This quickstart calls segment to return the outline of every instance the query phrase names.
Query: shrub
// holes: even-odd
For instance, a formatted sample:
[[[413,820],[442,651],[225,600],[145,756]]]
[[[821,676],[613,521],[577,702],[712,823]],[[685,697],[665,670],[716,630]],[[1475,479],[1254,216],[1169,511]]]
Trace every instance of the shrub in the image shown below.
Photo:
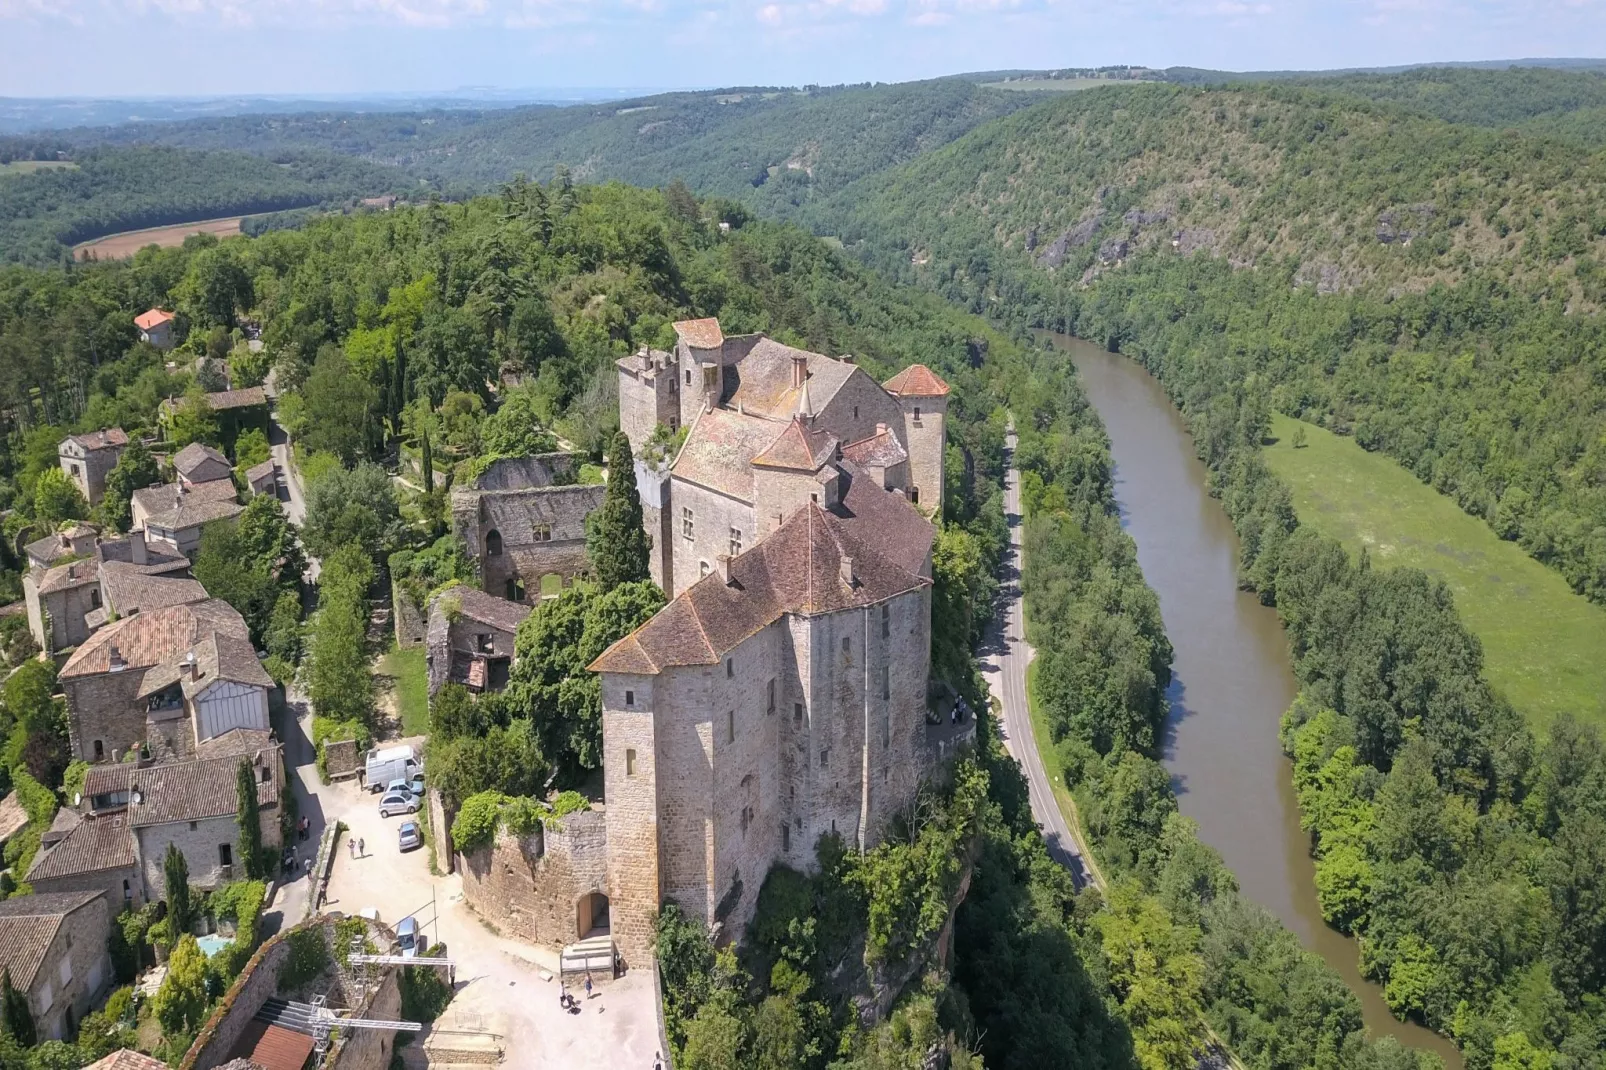
[[[291,992],[325,972],[331,963],[328,945],[324,937],[321,925],[314,924],[292,930],[286,937],[289,947],[288,957],[279,979],[279,992]]]

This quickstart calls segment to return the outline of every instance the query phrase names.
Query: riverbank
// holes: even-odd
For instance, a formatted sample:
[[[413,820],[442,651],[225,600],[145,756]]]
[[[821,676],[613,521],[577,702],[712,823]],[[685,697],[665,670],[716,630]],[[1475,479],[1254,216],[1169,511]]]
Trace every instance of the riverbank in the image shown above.
[[[1289,764],[1279,741],[1279,721],[1298,691],[1277,612],[1238,587],[1239,538],[1220,502],[1209,495],[1207,470],[1196,457],[1189,429],[1157,381],[1133,361],[1064,335],[1047,335],[1075,364],[1084,390],[1105,425],[1115,466],[1115,491],[1123,526],[1133,538],[1145,580],[1159,597],[1161,617],[1175,652],[1172,683],[1167,693],[1171,708],[1162,753],[1182,813],[1198,822],[1201,840],[1219,851],[1247,898],[1267,908],[1311,950],[1318,954],[1360,999],[1365,1024],[1374,1033],[1438,1054],[1452,1070],[1462,1063],[1451,1041],[1419,1025],[1399,1021],[1389,1012],[1380,987],[1362,978],[1357,944],[1325,924],[1317,901],[1309,835],[1301,828]]]

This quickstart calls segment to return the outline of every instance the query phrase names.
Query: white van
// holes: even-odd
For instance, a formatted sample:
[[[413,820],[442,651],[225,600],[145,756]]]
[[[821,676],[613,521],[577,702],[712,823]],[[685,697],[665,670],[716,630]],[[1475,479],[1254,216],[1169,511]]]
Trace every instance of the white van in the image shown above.
[[[387,748],[370,750],[366,756],[364,775],[368,791],[375,792],[383,790],[393,780],[400,778],[409,779],[422,768],[411,745],[400,745]]]

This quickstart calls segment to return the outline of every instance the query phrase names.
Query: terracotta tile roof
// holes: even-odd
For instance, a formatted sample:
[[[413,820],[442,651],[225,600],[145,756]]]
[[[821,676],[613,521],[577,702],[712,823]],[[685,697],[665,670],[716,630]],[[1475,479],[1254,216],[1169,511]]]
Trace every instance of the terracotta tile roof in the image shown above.
[[[0,801],[0,844],[6,842],[27,823],[29,819],[21,804],[18,794],[14,790]]]
[[[175,317],[173,313],[154,308],[136,317],[135,324],[141,331],[148,331],[164,323],[172,321]]]
[[[673,463],[672,472],[674,476],[729,495],[745,502],[753,501],[751,462],[771,444],[783,428],[776,422],[724,408],[704,411],[696,418],[688,432],[686,441]]]
[[[127,434],[120,428],[110,428],[82,434],[70,435],[69,439],[77,443],[87,451],[96,451],[109,448],[120,448],[126,446],[129,440]]]
[[[99,534],[92,525],[76,524],[66,529],[44,537],[26,545],[24,549],[30,559],[51,564],[65,557],[72,556],[76,553],[72,544]]]
[[[83,793],[86,798],[119,793],[129,790],[133,774],[137,767],[134,762],[92,764],[87,771]]]
[[[200,526],[214,521],[234,518],[244,512],[245,507],[230,499],[196,500],[192,495],[186,495],[184,499],[175,506],[161,513],[146,516],[146,529],[155,528],[177,531]]]
[[[112,672],[110,652],[115,647],[127,670],[145,669],[182,656],[200,639],[215,632],[249,643],[249,633],[243,618],[231,606],[219,599],[209,599],[203,602],[169,607],[124,618],[95,633],[80,646],[62,667],[59,675],[64,678]]]
[[[139,505],[148,516],[161,514],[173,510],[180,500],[180,483],[170,483],[134,490],[131,500]],[[219,479],[193,484],[182,491],[183,501],[235,500],[236,489],[231,479]]]
[[[315,1046],[314,1037],[281,1026],[253,1019],[246,1026],[231,1052],[234,1057],[248,1059],[251,1064],[266,1070],[301,1070]]]
[[[731,648],[788,613],[809,616],[869,605],[928,584],[929,580],[913,573],[874,547],[863,524],[849,525],[812,502],[789,517],[773,534],[730,563],[730,583],[716,571],[690,587],[638,630],[618,642],[588,667],[595,672],[655,673],[670,666],[716,664]],[[852,584],[843,579],[844,558],[851,558]]]
[[[83,1070],[168,1070],[165,1063],[139,1052],[128,1049],[121,1049],[83,1068]]]
[[[198,442],[193,442],[181,449],[172,459],[173,468],[179,473],[186,476],[209,461],[214,465],[221,465],[226,471],[232,467],[222,453],[213,448]]]
[[[899,396],[924,397],[946,396],[951,388],[944,380],[922,364],[913,364],[901,371],[882,386],[890,393]]]
[[[871,545],[906,571],[927,575],[927,559],[936,536],[936,527],[899,492],[886,490],[860,468],[849,462],[840,467],[847,479],[838,505],[832,508],[831,515],[857,537]]]
[[[66,917],[104,895],[101,891],[44,893],[16,897],[0,902],[0,968],[9,969],[14,986],[24,991],[31,988],[50,946]]]
[[[52,846],[44,848],[37,854],[27,874],[27,881],[32,882],[131,867],[137,863],[134,834],[122,810],[83,820]]]
[[[123,616],[207,600],[209,596],[204,587],[194,579],[147,572],[148,566],[139,566],[121,562],[110,561],[102,563],[100,571],[107,607]]]
[[[215,411],[220,411],[268,404],[263,386],[252,387],[226,391],[207,393],[205,397],[209,407]],[[183,403],[182,399],[174,399],[168,398],[161,403],[161,411],[165,414],[171,414]]]
[[[276,747],[271,729],[251,729],[242,727],[229,730],[221,735],[196,745],[196,757],[203,759],[230,757],[254,757],[258,754]]]
[[[147,542],[144,546],[145,554],[145,564],[134,567],[147,574],[163,574],[175,571],[187,571],[190,566],[188,559],[174,551],[168,544]],[[100,541],[96,548],[96,555],[104,566],[133,565],[134,549],[134,540],[141,537],[140,532],[120,538]]]
[[[909,460],[908,453],[892,432],[882,425],[875,434],[842,447],[842,457],[864,467],[890,468]]]
[[[756,466],[814,472],[835,458],[839,440],[825,431],[812,428],[802,417],[795,417],[774,441],[750,462]]]
[[[431,632],[435,631],[433,622],[437,613],[446,620],[444,600],[456,600],[462,619],[479,622],[509,633],[516,633],[519,626],[532,612],[531,606],[503,599],[463,584],[458,584],[439,593],[431,602]]]
[[[717,349],[723,345],[724,337],[717,317],[675,322],[673,326],[679,338],[691,347],[702,349]]]
[[[126,813],[130,824],[135,828],[181,821],[188,821],[234,815],[237,811],[236,785],[239,755],[219,758],[201,759],[136,768],[130,778],[131,790],[140,796],[139,803],[131,799]],[[271,779],[257,782],[258,806],[278,802],[277,784]]]
[[[101,564],[94,556],[64,564],[56,565],[46,570],[38,582],[38,589],[41,594],[81,587],[99,582]]]
[[[855,373],[864,374],[856,366],[815,353],[787,346],[768,338],[763,338],[756,343],[746,357],[735,366],[738,385],[727,402],[730,407],[739,407],[746,412],[779,420],[789,419],[798,409],[800,389],[794,385],[794,358],[803,358],[807,373],[807,390],[812,411],[822,412],[840,389]]]

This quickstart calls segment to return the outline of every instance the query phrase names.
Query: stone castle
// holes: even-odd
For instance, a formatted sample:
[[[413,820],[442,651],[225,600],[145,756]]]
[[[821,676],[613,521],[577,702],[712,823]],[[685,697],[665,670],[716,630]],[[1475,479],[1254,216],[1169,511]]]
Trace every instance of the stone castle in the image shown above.
[[[880,385],[852,361],[793,349],[760,335],[725,337],[716,319],[679,322],[674,353],[644,350],[619,362],[621,424],[638,458],[636,476],[654,545],[653,574],[673,600],[647,624],[606,651],[591,667],[602,676],[608,908],[612,937],[627,960],[648,951],[653,914],[669,899],[712,927],[739,934],[752,914],[763,877],[776,862],[809,870],[818,838],[832,832],[861,850],[877,843],[891,815],[912,797],[925,770],[931,608],[931,552],[943,498],[947,383],[919,364]],[[681,427],[685,441],[667,457],[653,451]]]

